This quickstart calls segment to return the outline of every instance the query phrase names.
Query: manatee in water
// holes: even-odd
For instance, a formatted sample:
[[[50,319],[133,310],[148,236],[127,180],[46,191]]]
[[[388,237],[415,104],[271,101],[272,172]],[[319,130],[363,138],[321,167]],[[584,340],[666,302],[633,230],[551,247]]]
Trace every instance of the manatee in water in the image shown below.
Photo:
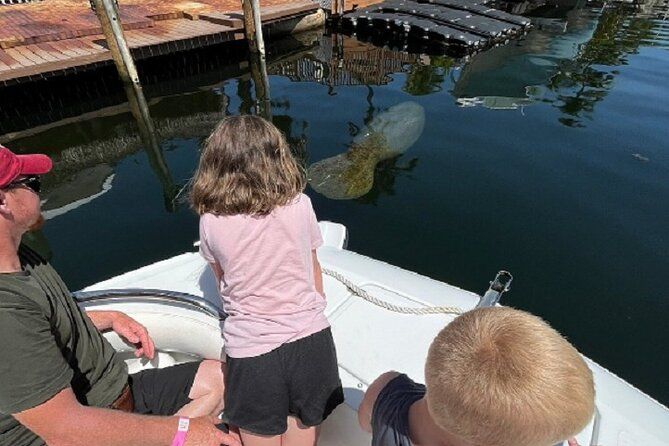
[[[316,162],[309,167],[307,172],[310,185],[317,192],[331,199],[352,199],[360,197],[369,192],[373,185],[375,165],[379,162],[400,155],[415,143],[423,132],[425,121],[424,107],[414,102],[404,102],[391,107],[376,117],[354,138],[347,152]]]

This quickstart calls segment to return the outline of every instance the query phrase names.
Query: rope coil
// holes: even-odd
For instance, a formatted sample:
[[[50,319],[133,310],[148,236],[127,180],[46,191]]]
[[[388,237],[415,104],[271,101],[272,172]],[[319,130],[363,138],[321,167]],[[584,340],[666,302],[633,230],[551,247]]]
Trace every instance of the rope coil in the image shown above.
[[[460,315],[464,311],[458,307],[448,306],[405,307],[393,304],[373,296],[365,290],[352,282],[339,272],[326,268],[322,268],[322,272],[340,282],[350,290],[355,295],[374,305],[390,311],[402,314],[424,315],[437,314],[451,314]]]

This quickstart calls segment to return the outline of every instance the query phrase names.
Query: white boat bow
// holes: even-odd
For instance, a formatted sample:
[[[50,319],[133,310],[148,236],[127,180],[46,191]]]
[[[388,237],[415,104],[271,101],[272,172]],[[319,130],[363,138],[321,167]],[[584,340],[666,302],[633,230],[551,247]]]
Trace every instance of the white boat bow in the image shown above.
[[[147,367],[163,367],[197,358],[220,358],[223,345],[220,329],[220,303],[213,274],[197,252],[189,252],[118,276],[85,288],[80,296],[83,306],[89,309],[113,309],[126,312],[145,325],[156,343],[158,354],[152,362],[141,362],[132,355],[132,349],[113,334],[106,335],[115,348],[124,354],[131,372]],[[324,425],[320,444],[327,446],[361,446],[370,444],[370,436],[358,428],[356,410],[369,383],[380,374],[388,370],[403,371],[416,381],[424,382],[423,368],[429,344],[440,329],[456,316],[449,314],[414,315],[397,313],[373,304],[355,295],[341,282],[329,276],[324,276],[324,286],[328,304],[326,313],[330,321],[337,347],[341,378],[345,389],[346,401]],[[398,306],[420,308],[439,306],[452,306],[467,311],[477,306],[481,299],[479,295],[344,249],[346,240],[346,227],[335,223],[320,222],[325,243],[317,253],[324,269],[335,271],[373,296]],[[577,438],[582,446],[669,446],[669,409],[586,357],[595,377],[597,416]],[[99,292],[112,289],[125,292]]]

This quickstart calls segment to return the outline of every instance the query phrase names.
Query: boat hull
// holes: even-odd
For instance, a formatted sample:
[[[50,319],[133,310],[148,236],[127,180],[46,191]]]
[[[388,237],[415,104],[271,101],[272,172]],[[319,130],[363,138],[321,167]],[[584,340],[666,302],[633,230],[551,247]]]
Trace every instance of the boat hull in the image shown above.
[[[375,377],[388,370],[401,370],[417,381],[424,381],[423,368],[429,344],[440,329],[455,317],[447,314],[413,315],[396,313],[372,304],[355,295],[341,282],[326,276],[324,286],[328,303],[326,311],[337,347],[341,378],[345,389],[346,403],[325,423],[322,445],[370,445],[370,437],[357,426],[356,410],[367,387]],[[219,315],[220,303],[213,275],[198,253],[190,252],[156,263],[88,287],[85,291],[112,289],[163,289],[191,295],[206,302],[205,309],[183,303],[148,300],[139,296],[111,299],[90,300],[81,304],[90,309],[112,309],[126,312],[146,325],[159,350],[158,359],[151,363],[132,358],[132,349],[113,334],[106,334],[114,347],[124,355],[132,372],[147,367],[162,367],[197,358],[221,358],[222,346]],[[480,301],[479,295],[358,254],[344,249],[346,234],[344,226],[331,223],[320,223],[326,244],[317,252],[324,268],[336,271],[372,295],[395,305],[422,308],[428,306],[456,306],[465,311],[474,308]],[[595,378],[596,390],[597,417],[577,437],[581,445],[631,446],[669,446],[669,410],[659,403],[597,364],[586,358]]]

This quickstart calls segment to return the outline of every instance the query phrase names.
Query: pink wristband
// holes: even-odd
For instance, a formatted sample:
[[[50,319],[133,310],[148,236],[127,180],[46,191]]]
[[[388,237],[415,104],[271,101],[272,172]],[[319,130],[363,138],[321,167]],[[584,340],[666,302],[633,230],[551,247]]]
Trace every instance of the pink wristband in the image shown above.
[[[171,446],[184,446],[186,441],[187,434],[189,427],[189,422],[190,422],[189,418],[181,417],[180,416],[178,425],[178,429],[173,439]]]

